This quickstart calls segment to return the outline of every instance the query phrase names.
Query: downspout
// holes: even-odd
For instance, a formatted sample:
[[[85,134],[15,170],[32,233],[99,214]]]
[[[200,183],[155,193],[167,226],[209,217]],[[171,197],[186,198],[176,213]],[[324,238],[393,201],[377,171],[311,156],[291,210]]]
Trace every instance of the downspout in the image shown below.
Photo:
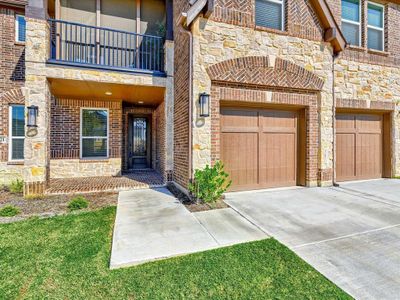
[[[339,185],[336,181],[336,106],[335,85],[335,60],[338,56],[338,54],[337,53],[333,52],[332,57],[332,96],[333,100],[332,107],[333,114],[332,115],[332,122],[333,142],[333,150],[332,148],[333,154],[332,152],[333,160],[333,175],[332,182],[333,186],[338,187]]]
[[[188,136],[189,140],[188,163],[189,163],[188,168],[188,174],[189,182],[192,182],[193,178],[193,166],[192,153],[193,149],[192,134],[192,130],[193,108],[193,35],[191,31],[188,27],[184,25],[183,15],[181,15],[179,22],[183,31],[188,34],[189,40],[189,81],[188,85],[189,95],[189,105],[188,109],[189,113],[188,122],[189,134]]]

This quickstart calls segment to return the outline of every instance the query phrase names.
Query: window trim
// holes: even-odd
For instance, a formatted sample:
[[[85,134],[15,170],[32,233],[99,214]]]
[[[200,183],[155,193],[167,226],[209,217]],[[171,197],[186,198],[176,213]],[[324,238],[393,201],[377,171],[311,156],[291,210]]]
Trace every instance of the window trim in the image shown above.
[[[80,150],[79,148],[80,155],[80,159],[87,160],[97,160],[108,159],[109,157],[109,125],[110,119],[109,114],[109,110],[108,108],[88,107],[81,107],[80,110],[80,133],[79,131],[80,139]],[[82,135],[83,117],[83,110],[97,110],[106,111],[107,113],[107,135],[105,136],[95,136],[85,137]],[[99,138],[103,139],[106,138],[107,140],[106,147],[106,156],[85,157],[83,157],[83,154],[82,141],[84,138],[89,139],[94,139]]]
[[[15,42],[20,43],[24,43],[26,42],[26,38],[25,37],[25,41],[20,41],[19,38],[19,24],[18,17],[23,17],[25,20],[25,15],[18,13],[16,13],[15,16]]]
[[[367,4],[366,25],[367,23],[367,48],[376,51],[385,51],[385,5],[371,1],[368,1]],[[382,8],[382,28],[371,25],[368,24],[368,5],[370,4],[374,6]],[[382,33],[382,50],[380,50],[368,47],[368,31],[370,28],[374,30],[381,31]]]
[[[21,139],[25,140],[25,133],[24,136],[15,136],[14,138],[12,131],[12,115],[13,107],[23,107],[24,109],[24,119],[25,117],[25,106],[22,104],[10,104],[9,107],[9,128],[8,133],[9,131],[8,156],[8,161],[11,162],[24,162],[24,158],[20,159],[13,159],[12,156],[13,143],[13,139]],[[25,129],[25,124],[24,126],[24,131]]]
[[[362,14],[362,5],[361,0],[356,0],[358,1],[359,9],[359,20],[358,22],[346,19],[341,16],[341,21],[345,23],[354,25],[358,25],[359,29],[358,40],[358,45],[356,45],[348,44],[351,46],[361,47],[362,45],[362,25],[363,21]]]
[[[286,7],[286,0],[258,0],[261,1],[265,1],[277,4],[280,4],[282,8],[281,13],[281,28],[278,29],[264,26],[262,25],[257,24],[257,20],[255,19],[254,20],[257,27],[266,28],[270,30],[274,30],[285,31]],[[255,18],[255,5],[254,7],[254,18]]]

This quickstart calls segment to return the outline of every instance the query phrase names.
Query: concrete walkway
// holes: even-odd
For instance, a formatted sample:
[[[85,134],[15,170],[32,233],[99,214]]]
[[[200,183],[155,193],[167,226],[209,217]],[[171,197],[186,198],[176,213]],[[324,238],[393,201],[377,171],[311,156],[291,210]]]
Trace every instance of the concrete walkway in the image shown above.
[[[230,208],[196,213],[191,213],[165,188],[139,190],[120,192],[115,223],[111,256],[110,267],[114,268],[139,264],[148,261],[186,254],[249,241],[262,239],[268,237],[265,233]]]
[[[243,216],[286,245],[333,282],[357,299],[400,299],[400,180],[374,180],[372,181],[356,182],[341,184],[340,188],[303,188],[235,193],[228,194],[225,201]]]

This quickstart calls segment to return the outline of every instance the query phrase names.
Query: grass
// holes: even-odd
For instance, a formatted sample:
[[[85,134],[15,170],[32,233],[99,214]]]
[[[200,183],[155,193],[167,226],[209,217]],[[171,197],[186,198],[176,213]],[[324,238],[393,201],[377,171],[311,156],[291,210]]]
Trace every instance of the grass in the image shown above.
[[[349,299],[349,296],[325,278],[283,245],[272,239],[233,246],[146,264],[140,266],[110,271],[108,267],[110,254],[112,228],[115,215],[115,208],[111,207],[96,211],[44,219],[36,219],[9,224],[0,225],[0,294],[2,299],[41,299],[45,298],[58,299],[270,299]]]

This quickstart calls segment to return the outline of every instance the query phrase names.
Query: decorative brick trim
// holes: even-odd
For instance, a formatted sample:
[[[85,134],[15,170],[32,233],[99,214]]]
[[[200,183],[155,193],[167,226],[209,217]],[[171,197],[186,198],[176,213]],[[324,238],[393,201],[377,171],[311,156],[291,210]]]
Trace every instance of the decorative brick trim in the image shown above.
[[[293,89],[319,91],[324,86],[324,81],[311,72],[289,61],[271,56],[248,56],[224,61],[211,66],[206,70],[212,82],[217,83],[222,83],[226,82],[235,83],[248,86],[251,85],[256,86],[289,88]]]
[[[228,105],[231,101],[233,106],[239,101],[243,103],[257,103],[265,105],[269,104],[276,105],[289,105],[296,106],[300,109],[305,108],[307,138],[306,145],[306,184],[312,186],[321,178],[318,168],[319,126],[318,109],[318,93],[303,93],[286,91],[254,89],[242,87],[230,87],[213,84],[211,88],[211,157],[212,163],[220,159],[220,107],[221,101]]]
[[[23,88],[14,88],[16,89],[9,90],[0,94],[0,135],[9,136],[9,104],[25,104],[25,99],[24,92]],[[8,143],[2,143],[0,146],[0,161],[4,162],[8,161]]]
[[[371,101],[355,99],[344,99],[338,98],[340,99],[336,99],[336,108],[340,108],[359,109],[369,109],[382,110],[386,110],[390,111],[394,110],[396,105],[393,102],[389,101]]]

